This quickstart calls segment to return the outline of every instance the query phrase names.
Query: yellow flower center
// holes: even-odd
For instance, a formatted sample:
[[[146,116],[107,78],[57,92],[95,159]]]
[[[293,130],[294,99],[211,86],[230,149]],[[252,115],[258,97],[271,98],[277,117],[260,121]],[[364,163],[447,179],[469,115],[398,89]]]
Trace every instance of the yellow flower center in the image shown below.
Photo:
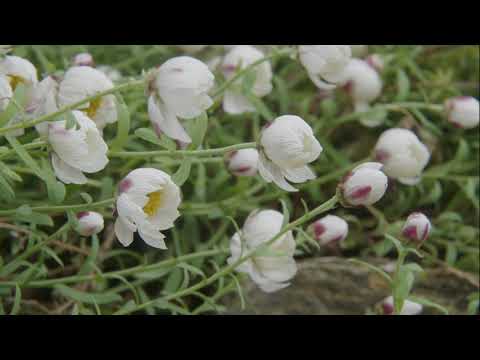
[[[90,101],[89,106],[85,111],[86,115],[90,118],[93,119],[95,116],[98,110],[101,105],[102,100],[101,98],[97,98],[97,99]]]
[[[14,75],[9,75],[9,82],[11,87],[14,92],[16,88],[20,83],[25,83],[25,81],[22,77]]]
[[[154,216],[163,203],[163,193],[160,189],[160,191],[153,192],[147,195],[149,199],[147,203],[143,208],[143,211],[149,216]]]

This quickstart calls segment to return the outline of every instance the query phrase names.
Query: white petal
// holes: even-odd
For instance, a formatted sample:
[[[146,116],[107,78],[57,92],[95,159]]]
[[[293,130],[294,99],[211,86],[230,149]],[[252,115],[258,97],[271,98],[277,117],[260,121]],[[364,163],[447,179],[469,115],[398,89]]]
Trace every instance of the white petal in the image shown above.
[[[133,233],[129,228],[122,220],[119,216],[116,221],[114,227],[115,233],[117,237],[121,244],[125,247],[129,246],[133,241]]]
[[[403,184],[412,186],[416,185],[421,182],[421,176],[417,177],[407,178],[398,178],[398,181]]]
[[[298,189],[296,189],[287,182],[286,181],[282,173],[280,168],[267,159],[261,151],[259,155],[258,169],[260,174],[264,179],[267,183],[273,182],[282,189],[289,192],[298,192]]]
[[[159,231],[156,231],[153,229],[144,225],[143,225],[139,227],[138,228],[138,232],[142,239],[149,245],[156,248],[165,250],[167,247],[163,239],[166,237]]]
[[[320,89],[323,90],[331,90],[335,89],[337,85],[333,84],[330,84],[321,79],[320,78],[318,75],[310,74],[311,73],[308,74],[313,83]]]
[[[316,178],[316,176],[312,170],[307,166],[302,167],[294,169],[282,169],[282,171],[287,180],[288,180],[294,183],[302,183]]]
[[[77,169],[72,167],[59,158],[54,152],[52,155],[52,164],[56,177],[64,183],[67,184],[84,184],[87,182],[87,178],[85,176],[81,171]]]
[[[226,90],[224,95],[223,102],[223,108],[226,113],[233,114],[240,114],[248,112],[255,112],[256,110],[255,108],[246,97],[236,92],[230,90]]]
[[[148,98],[148,111],[151,122],[158,134],[158,130],[164,133],[169,137],[173,139],[181,141],[187,143],[191,143],[192,140],[180,123],[176,116],[170,111],[164,105],[159,102],[155,100],[153,95]]]

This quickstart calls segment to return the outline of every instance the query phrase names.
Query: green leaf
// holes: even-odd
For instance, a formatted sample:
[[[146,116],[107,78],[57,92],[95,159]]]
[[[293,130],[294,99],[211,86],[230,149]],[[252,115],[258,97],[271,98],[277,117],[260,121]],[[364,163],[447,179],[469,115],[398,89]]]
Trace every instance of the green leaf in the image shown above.
[[[54,222],[50,216],[46,214],[33,212],[28,215],[23,215],[20,213],[16,212],[14,216],[13,217],[15,220],[29,223],[33,224],[50,226],[54,226]]]
[[[44,252],[50,257],[56,261],[62,268],[64,267],[64,263],[63,262],[53,250],[48,247],[43,247],[42,250]]]
[[[130,124],[131,124],[130,117],[130,113],[127,106],[124,101],[122,97],[117,93],[115,104],[116,102],[117,120],[117,134],[115,139],[111,145],[111,149],[116,151],[122,149],[127,143],[129,138]]]
[[[92,243],[89,256],[87,258],[80,269],[78,273],[80,275],[84,275],[94,271],[96,269],[95,266],[95,262],[98,254],[99,248],[99,240],[96,234],[91,237]]]
[[[191,129],[190,134],[192,141],[190,147],[193,149],[198,149],[202,144],[206,134],[208,127],[208,117],[206,112],[203,112],[200,116],[196,118],[191,121]]]
[[[25,85],[20,83],[16,88],[14,92],[13,96],[11,100],[8,104],[6,109],[2,112],[0,112],[0,127],[4,127],[11,119],[13,119],[24,106],[26,101],[26,89]]]
[[[135,136],[143,140],[160,146],[166,149],[171,151],[176,150],[177,146],[175,142],[164,135],[158,137],[152,129],[146,128],[139,128],[134,132]]]
[[[76,129],[77,121],[72,111],[69,111],[65,113],[66,122],[65,124],[65,128],[68,130],[72,129]]]
[[[18,182],[22,182],[23,180],[20,175],[19,175],[14,171],[10,169],[7,165],[0,161],[0,173],[9,178],[10,180]]]
[[[62,284],[58,284],[53,287],[64,296],[73,300],[78,301],[82,303],[95,304],[95,303],[99,305],[103,304],[107,304],[118,301],[122,300],[121,296],[115,293],[89,293],[77,290],[66,286]]]
[[[8,203],[9,203],[15,200],[15,193],[13,189],[8,182],[3,176],[4,175],[0,174],[0,198]]]
[[[183,159],[182,163],[179,168],[175,174],[173,174],[172,179],[173,182],[180,187],[186,182],[190,174],[191,168],[192,163],[190,157],[189,159],[188,157]]]
[[[448,243],[447,245],[447,249],[445,257],[445,260],[449,266],[454,266],[457,259],[458,251],[457,252],[457,247],[452,243]]]
[[[17,285],[14,287],[16,288],[14,302],[13,306],[11,310],[10,315],[17,315],[20,310],[21,299],[22,295],[20,287]]]
[[[424,272],[423,268],[419,265],[416,263],[409,263],[402,266],[412,272]]]
[[[177,305],[171,303],[162,299],[159,299],[154,301],[154,307],[165,310],[168,310],[174,313],[177,313],[183,315],[190,315],[190,312],[186,309],[183,308]]]
[[[56,179],[56,177],[51,166],[45,158],[41,158],[41,162],[44,176],[44,180],[47,187],[47,191],[49,199],[55,204],[60,204],[64,201],[66,194],[66,189],[64,184]]]
[[[283,199],[278,200],[281,202],[282,206],[283,219],[282,228],[283,228],[289,224],[290,220],[290,214],[286,201]]]
[[[81,193],[80,194],[80,195],[84,201],[88,204],[92,203],[93,201],[92,197],[87,193],[83,192]]]
[[[404,302],[408,297],[412,288],[414,281],[414,276],[412,271],[404,266],[401,266],[397,275],[396,276],[396,280],[394,284],[393,289],[394,305],[396,313],[400,313],[403,308]]]
[[[393,243],[397,250],[398,254],[400,254],[405,250],[403,244],[397,239],[389,234],[385,234],[385,237]]]
[[[398,69],[397,72],[397,83],[398,91],[397,95],[395,99],[396,102],[401,102],[407,100],[409,96],[410,90],[410,82],[409,78],[403,69]]]
[[[6,135],[8,136],[5,136],[6,139],[10,144],[14,150],[27,167],[34,171],[34,172],[37,176],[43,180],[44,179],[44,175],[42,171],[38,165],[35,161],[30,155],[22,146],[15,137]]]
[[[201,276],[201,277],[205,278],[205,275],[203,271],[202,270],[191,265],[186,263],[180,263],[176,265],[178,266],[177,267],[184,269],[194,274]]]

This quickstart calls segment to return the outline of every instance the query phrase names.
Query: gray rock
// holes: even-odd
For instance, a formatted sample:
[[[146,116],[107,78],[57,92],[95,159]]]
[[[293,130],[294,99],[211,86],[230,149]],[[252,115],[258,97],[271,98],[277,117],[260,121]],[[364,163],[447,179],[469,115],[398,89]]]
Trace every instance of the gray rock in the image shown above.
[[[374,311],[381,301],[389,295],[388,284],[382,277],[362,266],[349,262],[345,258],[325,257],[319,257],[302,260],[298,263],[299,271],[289,287],[272,294],[263,293],[247,277],[243,283],[243,288],[247,307],[243,311],[237,294],[228,297],[225,302],[229,314],[297,315],[301,314],[334,315],[361,315]],[[467,297],[479,289],[478,278],[453,269],[438,268],[426,271],[422,274],[418,275],[413,290],[413,295],[433,301],[447,308],[450,314],[466,314],[468,303]],[[422,314],[438,314],[437,310],[425,307]],[[380,265],[386,261],[375,259],[368,261]]]

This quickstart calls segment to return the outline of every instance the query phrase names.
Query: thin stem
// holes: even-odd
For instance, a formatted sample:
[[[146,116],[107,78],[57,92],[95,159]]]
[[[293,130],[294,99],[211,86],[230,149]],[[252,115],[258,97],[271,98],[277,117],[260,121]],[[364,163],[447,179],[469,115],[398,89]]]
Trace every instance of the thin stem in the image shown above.
[[[111,157],[128,158],[140,157],[142,158],[154,156],[172,156],[176,155],[197,157],[204,156],[220,155],[226,153],[237,150],[249,148],[254,148],[258,145],[254,142],[245,143],[234,145],[229,146],[221,148],[201,150],[170,150],[148,151],[135,152],[121,151],[111,151],[107,154]]]
[[[142,304],[133,309],[125,309],[121,311],[117,311],[114,315],[121,315],[131,313],[143,309],[152,305],[158,301],[168,301],[188,295],[214,282],[219,278],[224,276],[235,270],[240,265],[249,259],[257,253],[265,249],[286,233],[310,220],[318,215],[331,209],[335,206],[338,200],[336,195],[329,200],[283,228],[280,232],[267,242],[260,246],[254,249],[250,252],[230,265],[225,267],[211,276],[190,287],[166,296],[162,298],[149,301]]]
[[[53,119],[67,112],[75,109],[84,104],[103,96],[111,94],[120,91],[125,90],[130,88],[144,85],[144,79],[140,80],[136,80],[119,85],[107,90],[103,91],[79,101],[64,107],[55,112],[44,115],[38,118],[34,119],[30,121],[21,121],[17,124],[0,128],[0,134],[3,134],[13,130],[22,129],[32,127],[36,125]]]

